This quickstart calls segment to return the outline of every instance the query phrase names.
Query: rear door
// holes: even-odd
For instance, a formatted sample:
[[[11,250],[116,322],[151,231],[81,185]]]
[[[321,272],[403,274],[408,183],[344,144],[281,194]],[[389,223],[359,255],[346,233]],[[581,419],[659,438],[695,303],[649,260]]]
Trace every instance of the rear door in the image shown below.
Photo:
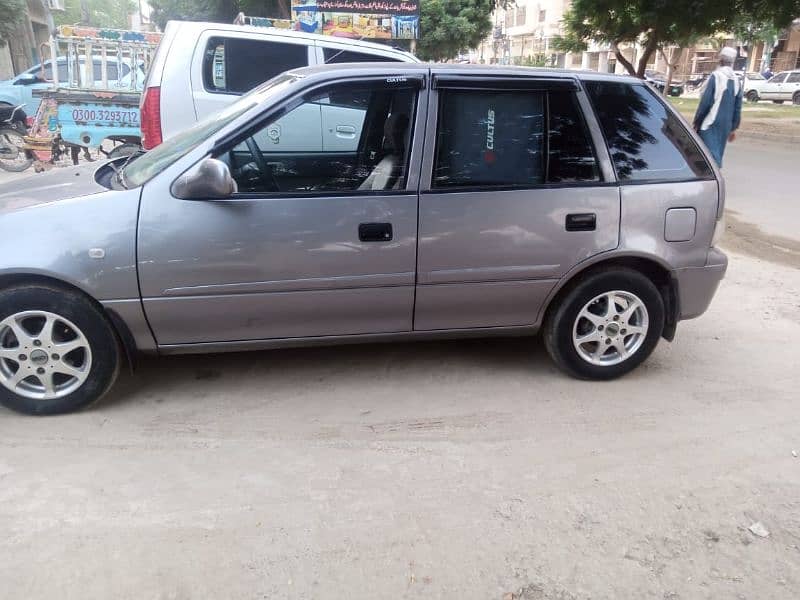
[[[203,32],[197,43],[192,61],[191,87],[197,121],[217,111],[260,84],[285,71],[315,63],[315,47],[303,38],[291,38],[278,36],[209,30]]]
[[[783,99],[788,100],[793,100],[796,94],[800,93],[800,71],[796,71],[789,74],[783,85]],[[800,100],[798,100],[797,104],[800,104]]]
[[[460,77],[441,74],[435,79],[432,94],[420,205],[418,276],[414,329],[425,330],[529,325],[535,323],[543,301],[558,279],[577,263],[597,253],[617,247],[621,199],[608,162],[598,128],[586,126],[587,101],[574,79]]]

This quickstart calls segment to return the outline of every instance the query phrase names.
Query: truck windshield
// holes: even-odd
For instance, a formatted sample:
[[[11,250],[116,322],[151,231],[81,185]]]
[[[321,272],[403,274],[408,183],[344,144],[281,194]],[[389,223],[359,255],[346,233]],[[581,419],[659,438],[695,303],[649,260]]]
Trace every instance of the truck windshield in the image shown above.
[[[127,188],[139,187],[160,173],[180,158],[208,139],[226,125],[257,105],[261,104],[279,91],[299,79],[299,75],[283,74],[256,88],[231,105],[188,128],[137,158],[123,169],[121,179]]]

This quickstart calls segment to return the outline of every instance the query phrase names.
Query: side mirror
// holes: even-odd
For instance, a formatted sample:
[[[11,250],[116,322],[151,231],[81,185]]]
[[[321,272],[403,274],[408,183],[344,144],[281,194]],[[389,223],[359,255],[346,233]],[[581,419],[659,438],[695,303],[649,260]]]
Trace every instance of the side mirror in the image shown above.
[[[233,178],[227,165],[218,159],[210,158],[205,158],[174,181],[171,190],[174,197],[181,199],[216,199],[227,198],[239,190]]]
[[[26,73],[21,75],[15,80],[14,85],[29,85],[37,83],[41,81],[37,75],[30,73]]]

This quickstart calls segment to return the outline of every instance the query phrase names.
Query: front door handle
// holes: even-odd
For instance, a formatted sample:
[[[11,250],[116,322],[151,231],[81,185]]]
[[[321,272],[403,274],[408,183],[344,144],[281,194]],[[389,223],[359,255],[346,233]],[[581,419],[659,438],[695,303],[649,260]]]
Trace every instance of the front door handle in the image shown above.
[[[393,240],[393,231],[391,223],[361,223],[358,228],[359,240],[362,242],[387,242]]]
[[[596,213],[574,213],[566,215],[565,227],[567,231],[594,231],[596,228]]]

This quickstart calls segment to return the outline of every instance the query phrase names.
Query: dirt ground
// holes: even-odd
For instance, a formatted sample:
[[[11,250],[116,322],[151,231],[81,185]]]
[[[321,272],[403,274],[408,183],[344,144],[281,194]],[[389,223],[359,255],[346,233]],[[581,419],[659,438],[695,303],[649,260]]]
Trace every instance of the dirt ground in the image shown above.
[[[745,254],[738,249],[715,302],[705,317],[681,324],[675,343],[662,343],[645,366],[623,380],[602,384],[573,381],[556,371],[536,339],[499,340],[312,349],[201,357],[178,357],[146,362],[134,377],[125,375],[113,394],[90,412],[55,418],[26,418],[2,410],[0,422],[0,597],[11,599],[367,598],[582,599],[797,598],[800,594],[800,457],[800,378],[800,269]],[[762,539],[747,530],[755,521],[763,524],[770,536]]]

